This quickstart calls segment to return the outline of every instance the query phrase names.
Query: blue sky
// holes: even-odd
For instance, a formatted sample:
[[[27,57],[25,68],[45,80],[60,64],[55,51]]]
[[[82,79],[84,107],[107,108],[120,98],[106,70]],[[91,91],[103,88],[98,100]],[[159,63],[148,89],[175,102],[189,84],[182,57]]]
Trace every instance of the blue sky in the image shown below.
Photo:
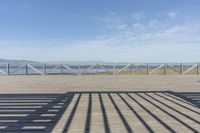
[[[117,62],[117,61],[136,62],[195,62],[200,61],[200,0],[0,0],[0,58],[13,59],[22,59],[44,61],[80,61],[97,60]]]

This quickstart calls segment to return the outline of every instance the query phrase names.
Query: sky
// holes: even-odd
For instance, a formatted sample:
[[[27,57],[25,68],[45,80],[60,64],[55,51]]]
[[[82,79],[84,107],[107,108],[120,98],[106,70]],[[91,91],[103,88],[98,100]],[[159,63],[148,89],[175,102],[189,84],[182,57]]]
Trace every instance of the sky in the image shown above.
[[[20,59],[42,61],[97,61],[120,62],[200,62],[200,0],[0,0],[0,58],[9,59]]]

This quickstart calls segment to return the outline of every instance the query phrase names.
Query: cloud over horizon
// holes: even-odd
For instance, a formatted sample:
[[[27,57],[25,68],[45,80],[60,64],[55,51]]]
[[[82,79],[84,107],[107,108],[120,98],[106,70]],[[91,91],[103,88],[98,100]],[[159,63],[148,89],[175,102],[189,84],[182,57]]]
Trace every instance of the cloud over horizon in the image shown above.
[[[97,60],[117,62],[117,61],[136,62],[192,62],[199,61],[200,57],[200,20],[194,17],[194,18],[186,14],[181,14],[174,11],[170,11],[165,13],[149,15],[142,12],[119,13],[115,12],[111,12],[97,20],[103,28],[102,33],[92,39],[76,40],[69,42],[63,39],[49,39],[41,41],[41,40],[8,41],[4,40],[0,41],[1,50],[0,55],[1,58],[19,59],[25,59],[43,61],[54,61],[58,60],[75,61]]]

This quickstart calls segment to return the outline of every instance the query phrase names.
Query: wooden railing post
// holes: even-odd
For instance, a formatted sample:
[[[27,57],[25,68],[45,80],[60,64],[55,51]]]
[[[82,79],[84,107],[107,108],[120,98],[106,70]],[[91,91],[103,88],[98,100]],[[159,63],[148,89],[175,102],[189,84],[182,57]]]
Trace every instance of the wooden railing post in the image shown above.
[[[165,62],[164,67],[164,75],[166,75],[166,66],[167,66]]]
[[[149,63],[147,63],[147,68],[146,66],[147,71],[147,75],[151,74],[149,72]]]
[[[98,64],[96,62],[95,69],[95,73],[97,76],[98,70]]]
[[[28,75],[28,66],[29,65],[25,64],[25,75]]]
[[[10,64],[8,62],[7,67],[7,75],[10,75]]]
[[[63,75],[63,72],[64,64],[61,64],[61,75]]]
[[[78,74],[81,75],[81,65],[79,63],[78,68]]]
[[[46,64],[43,64],[43,75],[47,74],[46,73]]]
[[[130,64],[130,74],[133,74],[133,64]]]
[[[197,75],[199,75],[199,70],[200,64],[198,62],[197,67]]]
[[[180,63],[180,75],[184,74],[183,73],[183,65],[184,64]]]
[[[113,65],[113,74],[115,77],[116,73],[116,67],[114,63]]]

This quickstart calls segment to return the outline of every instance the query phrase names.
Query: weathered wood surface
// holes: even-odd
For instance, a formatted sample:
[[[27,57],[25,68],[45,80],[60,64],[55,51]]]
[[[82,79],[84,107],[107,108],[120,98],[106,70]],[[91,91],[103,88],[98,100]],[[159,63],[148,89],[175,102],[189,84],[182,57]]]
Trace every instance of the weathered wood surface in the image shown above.
[[[3,75],[36,75],[34,74],[41,75],[87,75],[91,74],[108,75],[118,75],[123,74],[140,75],[138,74],[147,75],[175,75],[173,74],[180,75],[190,74],[193,75],[198,75],[199,73],[199,63],[127,63],[121,64],[117,63],[113,64],[101,64],[98,63],[94,64],[43,64],[20,64],[16,65],[12,64],[0,64],[0,74]]]
[[[180,133],[189,132],[198,132],[200,129],[199,119],[200,121],[200,111],[199,107],[200,99],[200,77],[196,75],[171,76],[167,75],[154,76],[150,75],[141,76],[125,75],[118,75],[114,76],[110,75],[90,75],[68,76],[44,75],[45,76],[36,75],[29,76],[17,75],[19,76],[12,75],[8,76],[0,76],[0,132],[16,133],[23,132],[38,132],[42,133],[47,132],[59,133],[66,132],[73,132],[77,133],[82,132],[108,132],[145,132],[176,132]]]

